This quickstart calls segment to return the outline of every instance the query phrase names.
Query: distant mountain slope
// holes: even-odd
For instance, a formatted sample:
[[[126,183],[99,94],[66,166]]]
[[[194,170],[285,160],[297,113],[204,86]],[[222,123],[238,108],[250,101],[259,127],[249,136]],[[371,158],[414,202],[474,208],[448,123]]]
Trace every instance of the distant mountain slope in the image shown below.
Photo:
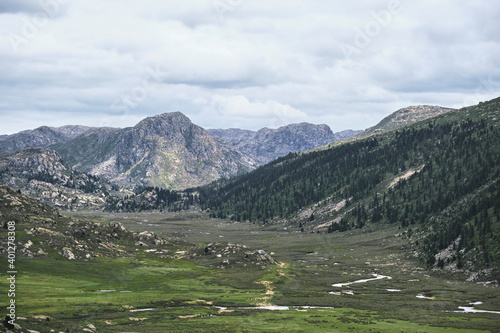
[[[232,146],[239,147],[249,143],[252,139],[256,136],[257,132],[249,130],[245,130],[237,128],[231,128],[227,129],[207,129],[208,133],[214,137],[219,138],[226,141],[232,145]]]
[[[333,133],[327,125],[317,125],[306,123],[299,124],[292,124],[275,129],[264,128],[256,132],[247,130],[235,129],[211,129],[207,131],[212,135],[226,141],[243,153],[257,161],[259,165],[263,165],[272,161],[291,152],[299,152],[327,144],[334,141],[350,137],[361,132],[349,130],[338,133]]]
[[[107,196],[114,191],[111,185],[102,181],[97,177],[77,171],[67,166],[62,160],[58,153],[48,148],[27,148],[19,151],[0,154],[0,183],[6,184],[15,189],[19,189],[29,195],[53,206],[66,209],[74,209],[81,208],[90,209],[103,207]]]
[[[378,124],[363,131],[360,131],[354,135],[341,138],[334,142],[323,146],[311,149],[309,152],[315,151],[319,151],[332,148],[349,142],[354,142],[374,135],[378,135],[383,133],[401,128],[442,115],[458,111],[459,110],[437,106],[421,105],[417,106],[411,106],[398,110],[381,120]]]
[[[447,113],[457,111],[456,109],[448,108],[438,106],[421,105],[417,106],[412,106],[401,109],[398,110],[383,119],[376,125],[365,130],[361,135],[376,133],[399,128],[421,121]]]
[[[171,189],[179,189],[202,185],[220,178],[244,173],[254,168],[255,162],[240,153],[229,145],[213,138],[205,130],[191,122],[186,116],[179,112],[174,112],[146,118],[133,127],[120,130],[108,130],[96,129],[67,142],[53,146],[61,155],[67,163],[82,171],[101,176],[113,182],[129,188],[148,186],[158,186]]]
[[[53,127],[43,126],[33,130],[29,130],[6,136],[0,139],[0,153],[14,151],[30,147],[46,147],[50,145],[66,141],[74,138],[82,134],[91,129],[91,127],[71,125],[55,128]]]

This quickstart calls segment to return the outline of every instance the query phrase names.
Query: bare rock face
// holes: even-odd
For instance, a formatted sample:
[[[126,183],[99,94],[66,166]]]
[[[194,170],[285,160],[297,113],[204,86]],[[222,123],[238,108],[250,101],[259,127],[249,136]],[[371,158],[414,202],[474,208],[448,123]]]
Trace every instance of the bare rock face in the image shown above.
[[[172,189],[181,189],[202,185],[220,178],[232,176],[252,170],[255,166],[254,161],[239,152],[226,143],[220,142],[209,135],[207,131],[193,124],[186,116],[179,112],[173,112],[144,119],[134,127],[105,132],[98,130],[90,131],[75,139],[54,147],[69,164],[83,171],[100,176],[125,187],[146,186],[157,186]]]
[[[268,163],[291,152],[299,152],[325,145],[338,140],[348,138],[355,135],[361,131],[348,130],[338,133],[333,133],[327,125],[317,125],[306,123],[293,124],[274,129],[264,128],[256,132],[238,129],[212,129],[207,131],[213,136],[226,141],[243,153],[249,156],[253,159],[260,165]]]

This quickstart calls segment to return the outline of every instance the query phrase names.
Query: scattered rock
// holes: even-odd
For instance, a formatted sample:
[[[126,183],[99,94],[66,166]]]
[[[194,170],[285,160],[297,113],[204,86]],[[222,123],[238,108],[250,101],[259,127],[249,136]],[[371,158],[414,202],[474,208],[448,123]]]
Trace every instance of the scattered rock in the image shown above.
[[[126,232],[127,231],[126,229],[121,223],[117,222],[111,222],[110,221],[109,226],[114,231]]]
[[[139,240],[148,240],[152,239],[156,237],[155,233],[147,231],[146,231],[139,233],[138,236],[137,236]]]
[[[265,255],[261,256],[261,260],[264,261],[266,261],[273,265],[276,264],[275,260],[268,254],[266,253]]]
[[[75,255],[73,253],[70,248],[65,247],[64,249],[63,247],[63,256],[70,260],[74,260],[75,259]]]
[[[82,238],[87,235],[86,230],[81,228],[77,228],[79,229],[74,230],[74,236],[78,238]]]

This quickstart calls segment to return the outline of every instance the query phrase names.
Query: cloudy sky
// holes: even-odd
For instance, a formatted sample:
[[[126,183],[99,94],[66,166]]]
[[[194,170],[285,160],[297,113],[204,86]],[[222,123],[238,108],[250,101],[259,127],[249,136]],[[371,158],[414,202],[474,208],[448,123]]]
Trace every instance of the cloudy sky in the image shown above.
[[[145,117],[180,110],[195,123],[206,128],[223,128],[236,127],[255,130],[298,122],[326,123],[335,131],[367,128],[399,108],[422,104],[462,107],[500,96],[500,2],[491,0],[360,0],[351,2],[336,0],[162,0],[84,0],[0,0],[0,134],[8,134],[44,125],[59,126],[70,124],[123,127],[132,126]]]

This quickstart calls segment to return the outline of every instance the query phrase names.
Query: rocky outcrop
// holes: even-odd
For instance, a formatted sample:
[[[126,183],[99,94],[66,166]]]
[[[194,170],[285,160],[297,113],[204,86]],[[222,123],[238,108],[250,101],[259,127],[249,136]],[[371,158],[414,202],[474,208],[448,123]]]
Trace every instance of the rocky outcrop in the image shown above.
[[[240,267],[238,268],[259,269],[266,269],[267,265],[276,265],[277,263],[275,259],[270,254],[263,250],[250,250],[247,246],[238,244],[209,243],[208,245],[203,248],[199,248],[192,252],[187,252],[183,253],[182,258],[189,258],[196,261],[214,268],[218,268],[222,269]]]
[[[113,191],[112,186],[102,181],[98,178],[75,170],[67,166],[56,151],[47,148],[27,148],[19,151],[0,154],[0,182],[13,188],[18,189],[31,196],[57,207],[66,209],[87,208],[98,208],[104,206],[106,197]]]
[[[228,142],[234,147],[243,153],[249,156],[253,159],[260,165],[268,163],[291,152],[299,152],[325,145],[338,140],[348,138],[353,136],[360,132],[349,130],[338,133],[333,133],[327,125],[317,125],[306,123],[293,124],[274,129],[264,128],[256,132],[238,129],[212,129],[207,131],[213,136]]]
[[[15,225],[15,230],[26,234],[29,240],[19,244],[17,252],[20,257],[26,257],[30,258],[48,255],[56,259],[79,260],[87,260],[102,256],[122,256],[135,255],[136,248],[141,247],[147,248],[154,247],[162,247],[165,255],[168,251],[165,247],[172,244],[176,249],[178,245],[169,239],[152,232],[147,232],[136,233],[129,231],[119,222],[112,222],[104,224],[81,220],[69,219],[59,214],[57,210],[36,200],[28,197],[4,185],[0,185],[0,228],[6,229]],[[0,253],[7,251],[7,236],[0,240]],[[135,247],[130,245],[135,243]]]
[[[70,248],[64,247],[63,250],[63,256],[69,260],[75,260],[75,256],[71,250]]]

